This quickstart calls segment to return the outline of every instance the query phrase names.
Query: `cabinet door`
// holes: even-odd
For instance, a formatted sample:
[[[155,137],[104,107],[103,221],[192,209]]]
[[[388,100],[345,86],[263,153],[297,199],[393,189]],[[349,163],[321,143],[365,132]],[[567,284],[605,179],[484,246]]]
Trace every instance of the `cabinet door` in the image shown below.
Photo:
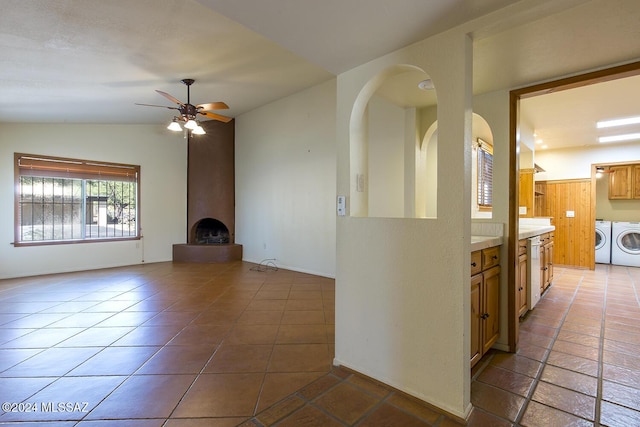
[[[618,166],[610,166],[609,183],[609,199],[631,199],[632,193],[632,165],[622,165]]]
[[[545,287],[545,283],[548,277],[547,273],[548,269],[546,267],[546,257],[545,246],[541,245],[539,250],[540,268],[540,295],[544,292]]]
[[[633,165],[633,192],[632,197],[635,199],[640,199],[640,165]]]
[[[553,262],[554,242],[550,241],[545,247],[545,263],[547,269],[546,272],[546,278],[545,289],[552,283],[553,279],[553,275],[554,269]]]
[[[471,277],[471,325],[470,329],[471,341],[470,351],[471,367],[472,367],[482,358],[482,321],[481,300],[482,274],[478,274]]]
[[[500,288],[500,267],[496,266],[488,270],[483,273],[483,307],[484,312],[481,317],[483,320],[483,353],[489,350],[496,341],[499,334],[499,310]]]
[[[523,254],[518,257],[517,280],[517,287],[516,291],[517,299],[517,308],[520,316],[526,313],[527,309],[528,297],[528,286],[527,263],[527,255]]]

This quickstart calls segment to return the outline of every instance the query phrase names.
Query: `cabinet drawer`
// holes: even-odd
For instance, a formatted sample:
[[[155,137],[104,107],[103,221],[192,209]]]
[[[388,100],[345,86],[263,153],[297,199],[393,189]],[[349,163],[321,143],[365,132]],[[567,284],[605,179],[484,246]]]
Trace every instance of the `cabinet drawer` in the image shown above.
[[[482,252],[480,251],[476,251],[471,253],[471,274],[472,276],[482,271]]]
[[[482,269],[485,270],[492,267],[500,264],[500,246],[493,247],[482,250]]]
[[[522,255],[526,254],[527,250],[527,246],[528,242],[527,239],[523,239],[518,241],[518,255]]]

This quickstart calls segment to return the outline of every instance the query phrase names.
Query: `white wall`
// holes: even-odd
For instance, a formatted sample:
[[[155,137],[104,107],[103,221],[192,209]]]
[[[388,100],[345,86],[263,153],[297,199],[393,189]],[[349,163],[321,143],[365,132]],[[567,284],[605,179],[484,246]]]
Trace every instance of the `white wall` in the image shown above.
[[[186,242],[186,141],[182,136],[165,130],[164,126],[142,125],[93,125],[0,123],[0,206],[0,263],[0,278],[5,278],[92,269],[172,260],[172,244]],[[141,165],[140,201],[142,233],[144,237],[138,241],[130,241],[26,247],[15,247],[11,245],[14,239],[14,188],[14,156],[16,152]]]
[[[603,145],[548,151],[538,149],[535,153],[535,162],[547,172],[540,172],[535,175],[536,180],[584,179],[591,177],[591,164],[599,164],[627,162],[640,162],[640,143],[633,144],[611,145]]]
[[[370,90],[369,82],[394,72],[398,65],[417,66],[433,78],[438,94],[438,178],[437,219],[341,217],[337,220],[336,325],[335,363],[351,368],[391,385],[463,418],[470,411],[469,338],[470,311],[468,270],[460,267],[470,263],[470,196],[471,110],[471,42],[462,32],[437,36],[363,65],[338,76],[337,124],[338,194],[355,194],[351,190],[358,162],[353,160],[352,137],[358,136],[359,124],[354,122],[353,111],[362,111],[360,94]]]
[[[611,200],[608,198],[609,180],[609,175],[605,174],[600,178],[596,180],[596,218],[599,219],[611,221],[640,222],[640,200],[635,199],[631,200]]]
[[[404,156],[405,122],[405,110],[390,103],[382,98],[374,96],[369,103],[368,109],[369,138],[368,142],[369,178],[368,184],[369,200],[369,208],[368,212],[370,217],[396,217],[400,218],[405,216],[404,208],[405,182],[404,178],[405,162]]]
[[[243,245],[244,260],[255,262],[275,258],[279,267],[331,277],[335,276],[336,169],[335,160],[336,81],[332,80],[249,112],[236,118],[235,170],[236,174],[236,242]]]

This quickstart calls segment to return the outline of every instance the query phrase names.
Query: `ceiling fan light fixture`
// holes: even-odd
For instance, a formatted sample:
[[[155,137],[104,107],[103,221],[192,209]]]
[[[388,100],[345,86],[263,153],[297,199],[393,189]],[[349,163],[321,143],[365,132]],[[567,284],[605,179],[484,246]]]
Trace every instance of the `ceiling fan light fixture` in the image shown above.
[[[197,127],[198,127],[198,125],[196,121],[192,119],[189,119],[184,126],[186,129],[193,130]]]
[[[192,134],[199,135],[201,135],[206,134],[206,133],[203,128],[199,125],[198,125],[192,130]]]
[[[168,129],[172,131],[181,131],[182,129],[182,128],[176,119],[177,118],[174,118],[167,128]]]

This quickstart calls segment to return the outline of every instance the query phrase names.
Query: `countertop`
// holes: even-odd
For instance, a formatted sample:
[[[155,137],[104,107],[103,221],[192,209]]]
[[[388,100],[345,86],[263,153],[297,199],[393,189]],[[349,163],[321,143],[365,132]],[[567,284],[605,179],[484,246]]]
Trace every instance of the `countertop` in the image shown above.
[[[528,225],[524,226],[519,226],[519,239],[523,239],[528,238],[546,233],[555,230],[555,226],[549,225],[542,225],[538,226],[534,225]]]
[[[504,242],[503,236],[489,236],[473,235],[471,238],[471,250],[472,252],[496,246],[502,245]],[[519,227],[519,239],[524,239],[543,234],[555,230],[555,226],[549,225],[526,225]]]
[[[471,236],[471,251],[473,252],[491,247],[498,246],[503,244],[503,236]]]

